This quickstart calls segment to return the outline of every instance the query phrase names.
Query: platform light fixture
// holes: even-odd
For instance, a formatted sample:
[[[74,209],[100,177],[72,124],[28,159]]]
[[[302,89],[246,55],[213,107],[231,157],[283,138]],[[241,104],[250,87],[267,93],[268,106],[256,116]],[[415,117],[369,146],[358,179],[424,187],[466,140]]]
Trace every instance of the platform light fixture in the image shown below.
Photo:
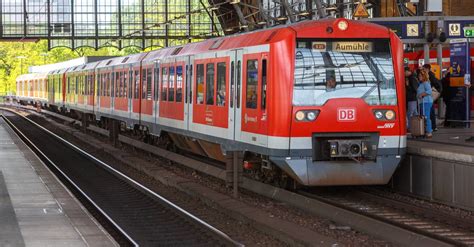
[[[300,16],[308,16],[310,13],[308,11],[304,11],[297,14]]]

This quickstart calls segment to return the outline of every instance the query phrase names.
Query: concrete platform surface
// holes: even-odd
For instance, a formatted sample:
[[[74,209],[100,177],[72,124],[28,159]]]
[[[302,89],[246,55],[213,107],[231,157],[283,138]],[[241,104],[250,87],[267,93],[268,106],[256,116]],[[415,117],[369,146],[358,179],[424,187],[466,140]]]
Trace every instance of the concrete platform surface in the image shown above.
[[[412,154],[459,162],[474,163],[474,142],[466,140],[474,136],[474,128],[447,128],[439,127],[439,131],[433,132],[433,139],[419,138],[415,139],[408,136],[407,143],[407,150],[409,154]]]
[[[38,158],[16,135],[0,117],[0,246],[118,246],[111,236],[103,229],[72,194],[58,180],[44,165]]]

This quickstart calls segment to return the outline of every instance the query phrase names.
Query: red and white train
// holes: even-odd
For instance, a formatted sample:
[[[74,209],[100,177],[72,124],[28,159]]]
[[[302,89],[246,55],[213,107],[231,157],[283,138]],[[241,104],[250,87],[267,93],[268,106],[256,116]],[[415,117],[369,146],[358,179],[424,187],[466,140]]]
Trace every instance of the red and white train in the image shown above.
[[[301,23],[219,38],[122,57],[115,58],[50,72],[47,76],[37,80],[24,76],[18,78],[18,99],[41,101],[46,106],[87,114],[103,124],[112,119],[117,120],[129,128],[144,130],[155,138],[169,138],[178,148],[224,161],[227,151],[244,152],[243,165],[258,178],[268,181],[294,181],[304,186],[386,184],[406,152],[405,105],[402,43],[390,29],[371,23],[341,19],[328,19]],[[43,84],[46,78],[46,86],[31,86],[31,82]],[[32,88],[41,92],[31,94]]]

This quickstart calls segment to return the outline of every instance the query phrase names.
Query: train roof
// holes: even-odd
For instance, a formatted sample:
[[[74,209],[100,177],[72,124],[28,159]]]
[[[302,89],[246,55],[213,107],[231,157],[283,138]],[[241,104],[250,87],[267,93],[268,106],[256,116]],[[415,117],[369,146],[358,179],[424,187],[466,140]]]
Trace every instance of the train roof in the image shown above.
[[[149,53],[143,52],[145,53],[139,53],[126,56],[111,58],[113,59],[104,60],[99,62],[96,68],[98,69],[106,67],[121,66],[123,66],[138,63]]]
[[[169,47],[141,53],[125,56],[112,58],[64,69],[51,71],[50,74],[59,74],[74,71],[90,70],[95,68],[99,69],[107,67],[123,66],[143,62],[148,63],[176,56],[182,56],[193,55],[215,51],[229,50],[252,46],[264,45],[274,43],[289,37],[287,35],[293,35],[298,38],[334,38],[335,36],[349,38],[353,36],[360,38],[388,38],[391,31],[387,28],[370,22],[350,20],[342,18],[328,18],[326,19],[305,21],[271,28],[210,39],[199,42],[186,44],[179,46]],[[348,25],[347,30],[339,30],[338,23],[342,21],[346,21]],[[358,27],[357,29],[352,27]]]
[[[43,79],[47,77],[47,73],[28,73],[30,74],[25,74],[21,75],[16,78],[16,81],[26,80]]]

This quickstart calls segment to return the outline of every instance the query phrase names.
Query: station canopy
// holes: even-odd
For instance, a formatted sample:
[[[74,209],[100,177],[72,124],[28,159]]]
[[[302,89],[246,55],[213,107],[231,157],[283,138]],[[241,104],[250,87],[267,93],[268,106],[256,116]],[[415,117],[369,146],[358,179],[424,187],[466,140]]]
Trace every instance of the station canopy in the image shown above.
[[[133,46],[143,49],[148,48],[158,48],[182,44],[222,35],[221,27],[206,0],[57,0],[0,0],[0,40],[7,41],[34,41],[40,39],[48,39],[48,49],[56,47],[67,47],[73,49],[84,47],[100,48],[110,46],[116,47],[120,49]]]

